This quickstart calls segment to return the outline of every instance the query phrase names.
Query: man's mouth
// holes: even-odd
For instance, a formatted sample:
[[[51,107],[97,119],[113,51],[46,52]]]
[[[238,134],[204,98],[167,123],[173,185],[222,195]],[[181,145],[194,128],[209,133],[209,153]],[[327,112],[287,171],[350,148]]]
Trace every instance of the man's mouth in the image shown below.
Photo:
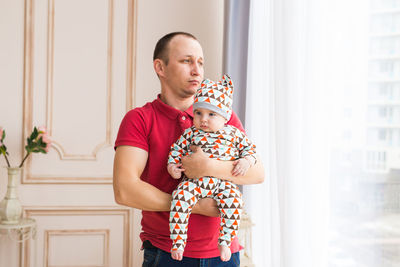
[[[190,80],[189,82],[193,85],[198,85],[201,83],[199,81],[195,80]]]

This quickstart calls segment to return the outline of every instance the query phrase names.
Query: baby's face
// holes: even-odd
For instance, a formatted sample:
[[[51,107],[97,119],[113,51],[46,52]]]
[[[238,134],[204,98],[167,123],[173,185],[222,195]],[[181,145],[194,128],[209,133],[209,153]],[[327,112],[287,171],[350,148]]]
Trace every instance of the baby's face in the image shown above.
[[[226,122],[226,119],[217,113],[213,111],[207,109],[201,108],[199,108],[194,111],[194,118],[193,122],[195,127],[202,130],[206,132],[215,132],[223,128]]]

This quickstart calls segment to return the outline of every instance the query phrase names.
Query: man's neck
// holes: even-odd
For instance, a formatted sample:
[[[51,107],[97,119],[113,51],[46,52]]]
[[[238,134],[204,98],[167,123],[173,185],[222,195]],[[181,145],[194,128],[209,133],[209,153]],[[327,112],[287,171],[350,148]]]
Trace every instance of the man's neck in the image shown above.
[[[166,104],[172,107],[181,111],[185,111],[193,104],[194,98],[193,96],[187,97],[185,98],[181,97],[171,94],[169,94],[165,92],[161,92],[160,97],[161,101]]]

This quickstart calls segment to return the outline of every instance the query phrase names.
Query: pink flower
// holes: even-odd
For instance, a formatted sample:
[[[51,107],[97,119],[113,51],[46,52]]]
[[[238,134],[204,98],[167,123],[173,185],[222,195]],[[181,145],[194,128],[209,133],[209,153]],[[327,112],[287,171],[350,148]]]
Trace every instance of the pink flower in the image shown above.
[[[42,126],[38,128],[35,126],[33,131],[27,139],[27,143],[25,147],[26,153],[24,157],[19,166],[22,167],[24,163],[31,153],[47,153],[51,146],[51,140],[48,135],[46,127]],[[5,135],[4,129],[0,126],[0,155],[4,155],[7,162],[7,166],[10,167],[11,165],[9,161],[7,155],[8,157],[7,149],[4,144],[4,140],[3,135]]]
[[[49,138],[48,134],[43,134],[42,136],[41,134],[42,140],[44,143],[49,144],[51,143],[51,139]]]
[[[47,143],[45,149],[46,153],[48,153],[51,146],[51,143]]]
[[[51,145],[51,140],[48,135],[47,130],[45,126],[42,126],[38,127],[38,130],[39,134],[37,138],[38,141],[41,137],[43,142],[49,145],[50,143]]]
[[[47,132],[47,130],[45,126],[41,126],[37,128],[39,134],[36,139],[37,141],[41,139],[39,138],[42,138],[42,142],[46,144],[46,147],[44,149],[46,152],[46,154],[49,150],[51,146],[51,140]]]
[[[45,151],[48,152],[51,146],[51,140],[47,134],[43,134],[45,135],[42,135],[42,141],[46,144]]]
[[[42,142],[46,144],[46,147],[43,149],[47,152],[48,152],[51,146],[51,140],[48,135],[47,133],[43,134],[39,134],[39,136],[37,138],[38,141],[41,137],[42,138]]]
[[[38,127],[38,130],[40,134],[46,134],[47,132],[47,130],[45,126],[42,126]]]

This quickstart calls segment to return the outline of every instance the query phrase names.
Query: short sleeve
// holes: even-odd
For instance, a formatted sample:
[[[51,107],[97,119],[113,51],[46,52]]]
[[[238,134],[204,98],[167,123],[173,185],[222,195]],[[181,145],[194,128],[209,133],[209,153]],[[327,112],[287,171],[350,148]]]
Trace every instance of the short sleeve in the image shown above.
[[[148,120],[145,117],[144,113],[139,109],[133,109],[126,114],[123,119],[120,125],[114,148],[124,145],[137,147],[143,149],[147,151],[149,150],[148,139],[148,130],[146,126],[148,124]]]

